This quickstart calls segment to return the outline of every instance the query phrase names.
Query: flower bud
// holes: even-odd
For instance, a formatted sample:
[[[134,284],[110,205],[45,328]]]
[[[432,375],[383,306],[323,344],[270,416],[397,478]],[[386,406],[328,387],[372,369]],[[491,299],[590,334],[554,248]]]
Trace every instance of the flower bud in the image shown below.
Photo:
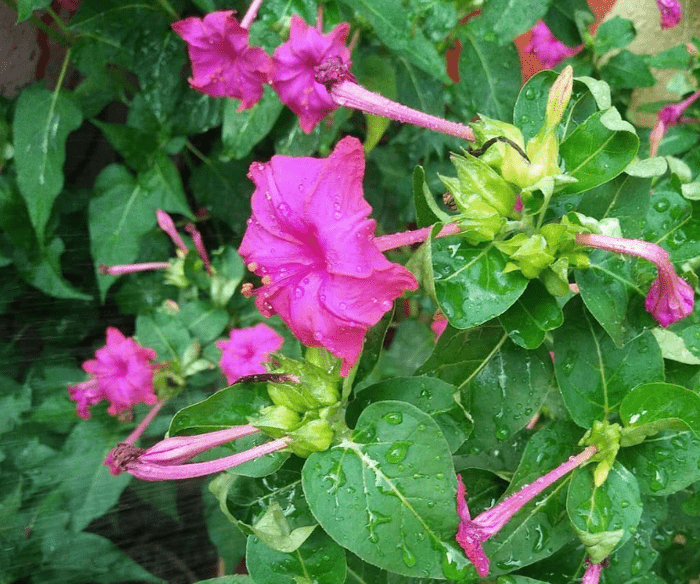
[[[308,457],[311,453],[326,450],[330,447],[334,435],[330,425],[326,420],[312,420],[287,435],[293,440],[290,445],[290,449],[299,456],[304,457]]]
[[[506,221],[504,217],[499,214],[497,210],[490,205],[481,201],[476,200],[471,203],[469,209],[457,218],[456,222],[461,229],[461,235],[472,245],[476,245],[480,243],[493,241],[501,231]]]
[[[308,411],[335,404],[340,398],[338,387],[339,376],[335,366],[330,367],[331,373],[309,362],[303,363],[284,357],[279,357],[280,364],[275,372],[284,372],[299,381],[272,382],[268,384],[268,393],[274,404],[284,406],[302,414]],[[312,354],[314,359],[322,359],[320,355]],[[325,364],[327,370],[330,364]]]
[[[480,114],[480,119],[471,125],[474,132],[477,144],[483,147],[486,142],[495,138],[505,138],[516,144],[524,151],[525,146],[523,135],[519,128],[511,124],[489,118]],[[479,158],[497,171],[501,171],[507,150],[516,150],[504,141],[499,140],[492,144],[481,154]]]
[[[289,432],[295,429],[299,426],[301,419],[298,413],[282,405],[274,405],[262,409],[258,415],[250,418],[251,424],[275,438],[280,438],[284,436]]]

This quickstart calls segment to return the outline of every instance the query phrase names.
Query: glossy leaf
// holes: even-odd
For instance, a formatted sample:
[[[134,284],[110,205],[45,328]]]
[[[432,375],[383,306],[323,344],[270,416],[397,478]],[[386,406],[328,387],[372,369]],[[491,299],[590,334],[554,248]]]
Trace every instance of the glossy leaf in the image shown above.
[[[526,288],[528,280],[519,272],[502,273],[507,261],[505,256],[491,244],[485,244],[478,247],[471,246],[457,235],[431,241],[434,282],[437,299],[443,313],[454,328],[467,329],[483,323],[505,312],[520,296]]]
[[[594,114],[579,126],[560,144],[560,154],[563,159],[567,174],[579,180],[561,191],[562,194],[582,192],[609,181],[622,172],[633,159],[638,149],[639,141],[632,125],[622,120],[616,109],[612,108]]]
[[[549,2],[543,2],[539,0],[493,0],[485,4],[481,17],[490,25],[500,44],[505,44],[527,31],[539,20],[544,16],[548,8]]]
[[[473,418],[475,425],[474,430],[468,444],[481,450],[503,442],[525,426],[539,410],[549,390],[553,372],[550,355],[546,350],[527,351],[511,343],[505,343],[468,385],[461,389],[461,400]]]
[[[582,42],[582,35],[587,31],[589,26],[595,21],[595,17],[587,3],[586,0],[553,0],[549,9],[544,18],[545,22],[556,38],[568,46],[576,46]]]
[[[38,239],[40,246],[44,244],[44,231],[50,216],[54,201],[63,188],[64,181],[63,170],[65,159],[65,146],[68,135],[81,125],[82,115],[69,96],[59,91],[50,92],[36,85],[23,90],[17,101],[13,126],[15,158],[19,188],[26,203],[30,218]]]
[[[202,301],[196,301],[185,304],[180,311],[179,316],[186,325],[190,332],[204,344],[212,341],[221,335],[226,327],[229,317],[227,312],[222,308],[213,306],[209,303]]]
[[[557,77],[557,73],[550,70],[543,70],[530,77],[521,88],[514,106],[513,121],[520,129],[526,141],[537,134],[543,123],[548,95],[551,87]]]
[[[248,537],[246,552],[246,565],[256,584],[296,584],[302,580],[324,584],[344,584],[346,576],[345,550],[318,528],[295,553],[284,553],[271,549],[255,536]]]
[[[599,55],[603,55],[613,49],[623,48],[633,41],[637,33],[631,20],[617,16],[607,20],[600,25],[596,31],[594,50]]]
[[[600,75],[612,86],[618,88],[625,88],[648,87],[653,85],[656,81],[643,57],[625,49],[612,57],[601,68]]]
[[[637,483],[633,475],[619,462],[615,462],[605,482],[599,487],[595,486],[591,468],[579,468],[573,472],[567,496],[567,510],[569,517],[581,540],[587,548],[588,556],[593,563],[599,563],[627,541],[636,530],[642,514],[642,503]]]
[[[31,16],[33,11],[37,10],[44,9],[51,4],[51,0],[19,0],[16,2],[17,18],[17,24],[26,20]]]
[[[395,378],[371,385],[357,392],[355,398],[348,407],[346,418],[347,423],[354,426],[362,411],[371,403],[386,400],[396,400],[409,403],[431,416],[441,428],[450,447],[453,452],[461,445],[471,432],[473,427],[473,421],[460,402],[455,399],[456,389],[455,387],[438,379],[419,377]]]
[[[365,561],[390,571],[409,576],[443,578],[442,564],[448,556],[457,560],[461,557],[461,568],[466,567],[467,562],[453,541],[458,522],[455,510],[456,483],[449,447],[437,425],[429,416],[409,404],[395,401],[373,403],[365,409],[359,419],[352,438],[327,451],[312,454],[304,465],[302,476],[304,491],[312,512],[323,528],[334,540]]]
[[[356,384],[369,376],[376,366],[381,356],[387,331],[393,319],[394,313],[393,309],[387,312],[378,323],[371,328],[365,337],[362,354],[352,384]]]
[[[499,320],[512,341],[526,349],[535,349],[541,345],[548,331],[555,329],[563,324],[563,314],[556,300],[546,290],[543,284],[538,280],[531,280],[522,296],[504,313],[500,315]]]
[[[693,216],[694,205],[675,192],[668,190],[657,189],[652,195],[650,205],[643,230],[644,239],[658,244],[668,250],[672,262],[676,263],[690,260],[700,255],[700,222],[697,216]]]
[[[449,219],[449,215],[440,209],[425,180],[425,172],[422,166],[416,166],[413,175],[413,182],[414,204],[416,211],[416,216],[418,227],[423,227],[430,226],[438,222],[447,222]]]
[[[683,430],[689,429],[700,439],[700,395],[693,391],[680,386],[666,383],[647,383],[637,387],[625,396],[620,406],[620,416],[624,427],[622,445],[638,444],[646,437],[666,429]]]
[[[156,351],[159,360],[166,361],[179,361],[192,340],[184,322],[176,315],[158,311],[151,316],[143,315],[138,316],[136,323],[136,338],[141,345],[152,348]]]
[[[649,331],[618,349],[603,329],[586,312],[582,311],[580,302],[569,301],[565,309],[565,324],[554,332],[554,363],[560,390],[573,421],[582,427],[589,428],[594,421],[605,419],[617,411],[621,402],[628,393],[640,383],[663,379],[663,361],[658,345]]]

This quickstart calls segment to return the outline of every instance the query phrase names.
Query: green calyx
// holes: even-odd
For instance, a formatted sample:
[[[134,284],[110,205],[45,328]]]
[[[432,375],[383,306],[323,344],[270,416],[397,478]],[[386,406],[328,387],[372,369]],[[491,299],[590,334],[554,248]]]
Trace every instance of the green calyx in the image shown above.
[[[583,446],[595,445],[598,449],[596,454],[592,460],[599,462],[594,472],[594,483],[597,488],[604,484],[611,469],[615,461],[616,455],[619,450],[622,433],[622,427],[618,424],[611,424],[606,421],[596,421],[583,437],[579,444]]]
[[[268,395],[275,405],[279,405],[301,414],[337,403],[340,399],[339,386],[340,377],[334,366],[330,369],[321,367],[309,361],[302,363],[282,356],[278,358],[279,365],[273,373],[284,373],[287,377],[287,381],[268,383]]]

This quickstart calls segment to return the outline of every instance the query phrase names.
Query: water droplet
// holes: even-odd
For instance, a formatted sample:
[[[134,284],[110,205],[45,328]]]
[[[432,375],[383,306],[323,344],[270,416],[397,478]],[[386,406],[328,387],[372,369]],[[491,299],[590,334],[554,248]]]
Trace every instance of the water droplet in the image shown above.
[[[285,217],[289,215],[291,211],[291,209],[289,205],[285,203],[280,203],[277,208],[278,208],[279,213]]]
[[[393,464],[397,464],[404,460],[408,452],[411,443],[406,441],[395,441],[389,448],[385,454],[385,458],[388,462]]]
[[[508,428],[503,426],[500,427],[496,429],[495,435],[496,439],[500,441],[507,439],[510,433]]]
[[[670,206],[670,201],[667,199],[660,199],[653,204],[653,208],[658,212],[661,213],[666,211]]]
[[[528,88],[525,93],[525,98],[528,100],[533,100],[535,97],[535,92],[532,88]]]
[[[344,311],[347,309],[347,304],[345,302],[341,302],[340,304],[339,302],[339,308]]]
[[[301,287],[296,287],[294,291],[294,297],[298,299],[303,297],[304,295],[304,289]]]
[[[407,567],[411,567],[415,566],[417,562],[417,558],[415,554],[404,544],[400,547],[402,547],[402,558]]]
[[[385,421],[393,425],[397,425],[403,423],[403,417],[401,412],[391,412],[384,415],[383,418]]]
[[[342,212],[338,211],[335,211],[334,213],[334,217],[336,220],[340,220],[341,219],[343,215]]]

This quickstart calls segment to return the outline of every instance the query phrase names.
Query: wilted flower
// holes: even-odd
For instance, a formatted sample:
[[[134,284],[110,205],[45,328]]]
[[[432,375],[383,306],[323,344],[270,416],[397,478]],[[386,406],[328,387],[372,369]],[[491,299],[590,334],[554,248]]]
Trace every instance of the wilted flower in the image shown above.
[[[343,360],[341,375],[347,375],[360,354],[365,334],[392,306],[392,301],[406,290],[415,290],[418,286],[414,276],[403,267],[386,260],[374,241],[375,221],[367,218],[372,209],[364,198],[362,188],[364,161],[362,145],[356,138],[346,137],[337,144],[332,154],[326,159],[274,156],[269,163],[252,163],[249,176],[257,185],[252,197],[252,214],[239,251],[250,269],[262,278],[262,287],[252,293],[256,294],[256,304],[264,316],[279,314],[300,341],[310,347],[324,347]]]
[[[666,133],[668,128],[679,123],[694,122],[699,122],[695,119],[682,117],[683,112],[700,96],[700,91],[697,91],[679,103],[665,106],[657,113],[657,121],[650,134],[650,145],[649,152],[651,157],[657,154],[660,143]]]
[[[259,101],[272,66],[271,59],[263,49],[249,46],[248,41],[249,34],[247,29],[240,26],[237,20],[232,16],[233,11],[219,11],[205,15],[203,19],[191,17],[172,23],[173,30],[187,42],[193,75],[189,80],[190,85],[196,90],[214,97],[227,97],[241,99],[239,110],[250,108]]]
[[[230,385],[244,376],[267,372],[264,364],[269,358],[269,354],[279,349],[284,342],[284,338],[264,323],[259,323],[253,327],[230,330],[229,341],[216,341],[216,345],[222,352],[219,365]]]
[[[458,482],[457,497],[457,511],[460,518],[460,524],[455,538],[464,551],[467,558],[471,561],[480,577],[485,577],[489,571],[489,560],[483,549],[482,544],[499,532],[510,519],[531,500],[567,473],[588,461],[597,451],[596,446],[589,446],[576,456],[572,457],[558,467],[537,479],[532,483],[523,487],[496,505],[472,519],[466,501],[466,491],[460,475],[457,475]]]
[[[645,302],[645,307],[660,325],[665,327],[686,317],[692,312],[694,304],[694,290],[688,283],[677,275],[670,261],[668,253],[658,245],[649,242],[619,238],[596,234],[576,234],[576,243],[587,246],[630,255],[643,258],[655,264],[658,269],[658,276],[653,282],[648,292]]]
[[[106,345],[96,351],[95,358],[84,362],[82,367],[93,379],[68,387],[71,399],[77,402],[77,414],[84,419],[90,419],[89,408],[103,399],[111,402],[107,412],[114,416],[133,407],[137,403],[155,404],[157,400],[153,387],[154,365],[149,362],[157,357],[153,349],[141,347],[131,338],[127,338],[116,328],[108,327],[106,333]]]
[[[668,29],[673,28],[680,23],[682,16],[682,8],[679,0],[656,0],[661,16],[661,29]]]
[[[565,59],[578,53],[582,47],[569,47],[565,45],[555,37],[547,26],[543,21],[540,21],[532,27],[532,35],[530,41],[523,49],[528,53],[534,54],[545,67],[552,68]]]
[[[305,133],[311,132],[321,119],[337,108],[324,86],[315,80],[315,67],[328,57],[335,57],[349,68],[351,65],[349,49],[344,44],[350,29],[349,24],[343,22],[334,28],[330,33],[322,34],[320,17],[315,28],[294,14],[291,18],[289,40],[275,49],[273,56],[273,69],[270,76],[272,85],[283,103],[289,107],[298,116],[300,126]]]

